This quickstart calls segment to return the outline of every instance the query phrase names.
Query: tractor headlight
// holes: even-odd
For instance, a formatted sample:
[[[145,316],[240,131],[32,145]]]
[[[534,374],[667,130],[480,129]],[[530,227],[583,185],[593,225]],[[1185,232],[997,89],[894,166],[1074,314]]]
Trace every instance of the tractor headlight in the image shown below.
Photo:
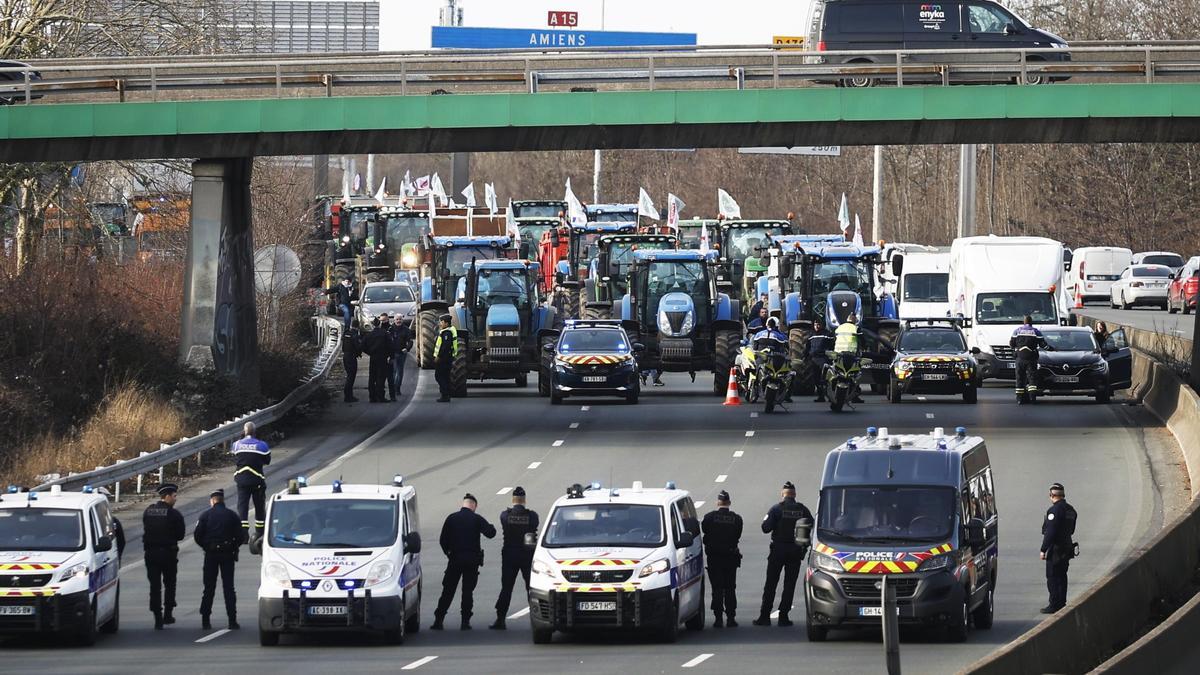
[[[417,258],[416,254],[410,251],[408,251],[402,254],[401,261],[402,266],[410,268],[417,266]]]
[[[667,335],[671,335],[672,333],[669,319],[666,312],[660,311],[658,314],[657,322],[659,331]]]
[[[694,319],[695,315],[693,311],[689,311],[684,320],[681,328],[680,335],[686,335],[690,334],[694,327],[695,321]]]
[[[814,552],[811,559],[812,564],[819,569],[831,573],[843,573],[845,570],[840,561],[833,557],[822,553]]]

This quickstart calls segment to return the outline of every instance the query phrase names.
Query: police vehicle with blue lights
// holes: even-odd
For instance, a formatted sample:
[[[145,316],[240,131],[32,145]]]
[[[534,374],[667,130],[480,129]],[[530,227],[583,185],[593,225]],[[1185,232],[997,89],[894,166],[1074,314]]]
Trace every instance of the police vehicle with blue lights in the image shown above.
[[[545,353],[539,373],[540,386],[549,396],[552,404],[558,404],[568,396],[610,395],[623,397],[629,404],[637,404],[640,393],[639,371],[636,356],[643,350],[642,345],[631,342],[619,320],[567,320],[557,341],[543,345]]]
[[[391,485],[344,484],[337,480],[329,485],[310,485],[303,477],[290,481],[287,489],[271,497],[268,507],[268,529],[264,537],[251,543],[251,552],[263,555],[258,595],[260,643],[264,646],[276,645],[284,633],[343,631],[376,633],[392,644],[402,643],[407,633],[415,633],[419,628],[422,577],[420,556],[421,546],[416,491],[397,475]]]
[[[998,563],[997,512],[992,472],[984,439],[968,435],[962,426],[949,438],[938,427],[929,434],[889,436],[886,428],[869,428],[866,435],[852,438],[831,451],[826,458],[805,580],[807,631],[809,641],[824,641],[830,629],[880,626],[882,579],[885,575],[896,591],[900,624],[941,627],[952,642],[966,640],[969,624],[978,629],[992,628]]]
[[[104,495],[86,486],[79,492],[68,492],[55,485],[45,492],[30,492],[10,485],[8,493],[0,496],[0,634],[19,633],[63,633],[73,636],[79,644],[93,645],[98,633],[116,633],[119,625],[119,559],[117,527]]]
[[[703,629],[705,617],[702,543],[699,521],[690,494],[668,482],[665,488],[646,488],[638,481],[628,488],[603,488],[596,482],[585,488],[577,483],[555,502],[540,533],[527,535],[526,544],[535,547],[529,591],[529,603],[533,643],[549,643],[555,631],[571,633],[598,630],[632,630],[655,633],[666,643],[677,639],[680,622],[691,630]]]

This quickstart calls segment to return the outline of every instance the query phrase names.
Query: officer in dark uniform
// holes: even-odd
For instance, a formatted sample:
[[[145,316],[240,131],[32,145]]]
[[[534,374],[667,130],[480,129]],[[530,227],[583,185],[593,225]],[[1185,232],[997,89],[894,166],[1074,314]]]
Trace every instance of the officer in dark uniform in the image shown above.
[[[385,384],[389,374],[389,365],[388,360],[391,355],[391,346],[388,329],[382,323],[379,317],[373,320],[373,328],[364,341],[364,350],[369,357],[369,366],[368,389],[370,402],[386,402],[385,391]]]
[[[452,325],[452,317],[448,314],[444,314],[439,319],[439,334],[435,344],[434,356],[435,360],[435,378],[439,386],[440,394],[438,402],[449,402],[452,393],[451,372],[458,349],[457,331]]]
[[[224,505],[224,489],[219,489],[210,493],[210,508],[201,514],[193,534],[195,541],[204,552],[203,573],[203,589],[200,611],[203,629],[211,629],[210,617],[214,599],[218,574],[221,576],[223,595],[230,629],[238,629],[234,572],[239,550],[246,535],[238,515]]]
[[[363,338],[357,318],[350,329],[343,335],[342,344],[343,367],[345,372],[344,401],[349,403],[359,401],[353,394],[353,390],[357,374],[358,360],[363,352]]]
[[[178,543],[185,537],[186,528],[183,516],[174,508],[178,489],[177,485],[166,483],[157,490],[160,499],[143,512],[143,540],[145,563],[150,589],[150,609],[154,617],[156,630],[161,630],[165,624],[176,623],[172,613],[175,606],[178,553]]]
[[[526,493],[523,487],[518,486],[512,490],[512,506],[501,513],[499,517],[503,536],[502,555],[501,589],[496,604],[497,617],[495,623],[489,626],[490,629],[504,630],[512,592],[518,572],[523,578],[528,592],[533,556],[533,549],[524,545],[525,534],[538,532],[539,518],[536,512],[526,508]]]
[[[701,525],[712,595],[711,608],[715,616],[714,627],[723,627],[726,615],[728,627],[736,627],[736,575],[741,559],[739,544],[743,529],[742,517],[729,509],[731,502],[729,492],[721,491],[717,497],[717,509],[704,515]]]
[[[1015,329],[1010,339],[1010,345],[1014,350],[1016,365],[1016,392],[1018,396],[1018,401],[1022,403],[1026,400],[1023,394],[1036,394],[1038,390],[1035,378],[1039,360],[1039,349],[1045,349],[1049,348],[1040,330],[1033,326],[1031,317],[1026,315],[1022,326]]]
[[[246,422],[244,426],[244,437],[233,444],[232,450],[236,458],[235,480],[238,490],[238,510],[241,520],[241,524],[246,533],[245,539],[261,538],[265,523],[265,467],[271,461],[271,451],[266,443],[254,437],[256,428],[253,422]],[[255,511],[255,530],[252,536],[249,527],[249,507],[252,499]]]
[[[1044,614],[1052,614],[1065,606],[1068,586],[1067,574],[1070,560],[1075,554],[1075,546],[1072,540],[1076,525],[1077,515],[1075,509],[1065,500],[1065,489],[1061,483],[1055,483],[1050,486],[1049,497],[1052,504],[1047,510],[1042,527],[1041,559],[1045,561],[1049,601],[1048,605],[1039,611]]]
[[[809,336],[806,346],[806,355],[810,364],[816,395],[814,402],[825,402],[825,367],[829,364],[828,353],[834,350],[834,339],[824,331],[824,327],[820,319],[813,319],[813,333]]]
[[[473,606],[473,593],[484,558],[480,540],[481,535],[490,539],[496,536],[496,528],[476,513],[477,499],[469,493],[464,496],[461,509],[447,517],[440,534],[439,543],[448,560],[442,584],[442,591],[435,613],[435,621],[430,628],[434,630],[442,630],[444,618],[452,601],[460,579],[462,583],[461,614],[461,630],[469,630]]]
[[[794,623],[788,617],[792,606],[797,579],[806,553],[806,548],[795,543],[795,523],[802,518],[812,519],[812,514],[805,505],[796,501],[796,488],[789,480],[783,486],[781,493],[782,501],[771,507],[761,524],[762,531],[771,535],[771,540],[766,577],[759,617],[752,622],[757,626],[769,626],[771,622],[770,613],[781,571],[785,577],[779,607],[778,626],[790,626]]]

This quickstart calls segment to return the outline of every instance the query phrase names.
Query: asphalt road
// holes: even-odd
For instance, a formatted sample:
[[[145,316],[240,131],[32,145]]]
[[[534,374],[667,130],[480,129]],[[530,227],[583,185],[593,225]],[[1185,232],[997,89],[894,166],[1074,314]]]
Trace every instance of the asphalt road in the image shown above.
[[[1197,317],[1193,315],[1171,314],[1164,310],[1153,307],[1138,307],[1127,310],[1112,309],[1100,304],[1091,304],[1080,310],[1075,310],[1075,313],[1082,313],[1102,321],[1115,323],[1192,340],[1196,330]]]
[[[761,592],[768,540],[755,528],[785,479],[796,482],[801,499],[814,507],[822,460],[830,448],[871,424],[906,433],[963,425],[988,439],[1001,517],[1001,564],[994,629],[972,632],[966,644],[942,644],[936,634],[905,633],[902,656],[906,670],[927,673],[955,672],[1036,624],[1046,600],[1043,563],[1038,560],[1039,531],[1049,482],[1062,481],[1080,514],[1078,537],[1084,555],[1072,564],[1070,594],[1076,596],[1161,525],[1162,512],[1141,426],[1158,426],[1142,408],[1057,399],[1019,408],[1008,389],[986,389],[976,407],[945,399],[889,404],[872,395],[856,410],[839,414],[803,399],[788,412],[766,416],[756,407],[723,407],[703,380],[692,385],[684,375],[667,376],[667,387],[647,391],[637,407],[603,399],[553,406],[529,389],[497,384],[473,385],[470,398],[439,405],[430,375],[424,373],[415,399],[386,430],[351,449],[314,475],[312,481],[384,482],[401,472],[420,494],[423,539],[435,543],[443,518],[468,490],[481,498],[480,512],[494,522],[509,498],[497,493],[521,484],[530,494],[530,506],[543,514],[568,483],[598,480],[606,485],[678,483],[709,511],[718,490],[727,489],[747,523],[738,592],[742,627],[683,633],[677,644],[665,645],[627,636],[556,638],[553,645],[532,646],[526,619],[510,619],[508,632],[487,631],[498,586],[499,539],[486,542],[487,560],[476,594],[475,631],[457,631],[457,602],[442,634],[428,631],[445,561],[433,544],[426,552],[422,631],[397,648],[347,636],[285,637],[279,648],[260,648],[255,632],[258,559],[245,553],[238,565],[240,632],[202,631],[199,626],[200,553],[191,542],[181,550],[178,624],[156,633],[146,606],[147,585],[136,546],[127,550],[122,575],[122,629],[93,648],[63,648],[58,640],[9,639],[0,648],[5,660],[30,672],[79,673],[145,672],[224,673],[261,669],[351,673],[402,669],[451,673],[597,673],[673,671],[691,663],[696,670],[753,672],[809,670],[831,673],[879,672],[884,664],[878,633],[833,633],[828,644],[809,644],[803,637],[803,600],[798,596],[793,629],[751,627]],[[218,592],[216,626],[223,626]],[[525,608],[515,597],[511,613]]]

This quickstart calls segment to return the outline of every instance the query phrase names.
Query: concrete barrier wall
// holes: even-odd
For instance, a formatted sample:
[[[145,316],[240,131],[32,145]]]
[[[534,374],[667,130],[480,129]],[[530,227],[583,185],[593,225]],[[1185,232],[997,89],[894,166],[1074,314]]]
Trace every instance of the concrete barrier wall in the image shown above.
[[[1010,644],[968,668],[965,672],[987,675],[1009,675],[1015,673],[1086,673],[1127,648],[1153,614],[1161,598],[1174,595],[1191,581],[1200,558],[1200,500],[1194,500],[1189,508],[1154,538],[1067,607]],[[1171,431],[1180,443],[1193,486],[1200,480],[1200,398],[1169,369],[1135,350],[1134,367],[1134,392]],[[1162,639],[1185,645],[1196,640],[1194,631],[1187,640],[1164,628]],[[1166,653],[1152,657],[1140,654],[1135,658],[1163,658]],[[1152,672],[1141,668],[1122,672]]]

